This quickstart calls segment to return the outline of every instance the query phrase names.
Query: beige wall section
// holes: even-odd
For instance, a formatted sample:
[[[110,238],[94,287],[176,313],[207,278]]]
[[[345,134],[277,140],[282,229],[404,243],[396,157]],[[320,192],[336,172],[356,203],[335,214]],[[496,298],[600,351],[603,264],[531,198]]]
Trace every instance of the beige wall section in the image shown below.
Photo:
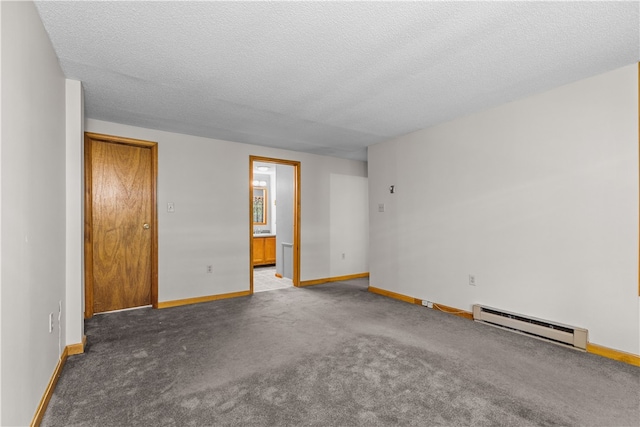
[[[638,244],[638,72],[635,64],[383,143],[369,148],[370,258],[372,286],[470,311],[474,302],[589,329],[590,342],[631,353],[639,354],[639,299],[637,294]],[[469,286],[468,274],[475,274],[476,286]],[[397,185],[397,194],[389,194],[388,185]],[[386,203],[386,212],[378,213],[378,203]]]
[[[329,277],[331,264],[330,181],[331,174],[365,178],[367,173],[365,162],[354,161],[153,130],[88,119],[85,124],[87,131],[155,141],[159,144],[158,204],[159,238],[159,302],[249,290],[249,216],[247,198],[249,189],[248,172],[250,155],[301,161],[301,281]],[[360,264],[355,263],[345,268],[349,274],[362,273]],[[175,213],[167,213],[167,202],[175,203]],[[366,231],[354,230],[350,233],[365,234],[354,239],[365,239]],[[213,265],[213,274],[207,274],[206,265]],[[362,215],[367,216],[367,210],[363,208]]]
[[[66,209],[66,294],[63,306],[63,316],[65,316],[66,334],[65,346],[81,343],[84,335],[84,317],[83,312],[84,296],[83,292],[84,262],[84,229],[83,206],[84,190],[83,155],[84,137],[83,133],[84,117],[83,92],[81,82],[74,80],[66,80]],[[79,305],[83,310],[75,310]],[[67,307],[73,307],[72,311],[68,311]]]
[[[328,277],[338,277],[365,272],[369,272],[368,259],[368,231],[369,227],[368,204],[368,178],[338,174],[330,174],[330,181],[330,273]]]
[[[2,116],[2,79],[0,78],[0,190],[2,186]],[[0,426],[2,422],[2,346],[2,317],[0,312]],[[2,72],[2,55],[1,53],[2,49],[2,12],[3,8],[0,1],[0,77]],[[2,307],[2,246],[0,243],[0,311]],[[0,242],[2,242],[2,203],[1,190],[0,193]]]
[[[1,23],[2,139],[1,192],[2,264],[1,268],[2,298],[0,310],[2,345],[1,365],[2,413],[1,425],[28,425],[47,386],[66,341],[64,323],[58,323],[58,304],[65,299],[65,79],[34,5],[30,2],[1,2]],[[48,326],[50,312],[54,320],[54,329],[50,334]]]

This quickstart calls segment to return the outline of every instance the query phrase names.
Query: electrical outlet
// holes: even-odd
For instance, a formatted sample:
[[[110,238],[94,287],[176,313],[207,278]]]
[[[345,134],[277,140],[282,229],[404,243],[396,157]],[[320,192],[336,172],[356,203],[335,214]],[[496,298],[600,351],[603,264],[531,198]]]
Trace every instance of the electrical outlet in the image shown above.
[[[345,260],[346,255],[347,254],[343,253],[341,255],[342,260]]]
[[[469,285],[472,286],[476,286],[476,280],[474,275],[469,275]]]
[[[213,274],[213,267],[212,265],[208,265],[207,268],[207,273],[211,274],[212,272]]]
[[[49,316],[49,333],[52,333],[53,329],[53,313],[50,313]]]
[[[174,213],[175,211],[175,204],[172,202],[168,202],[167,205],[167,212],[170,213]]]
[[[426,300],[422,300],[421,302],[422,306],[424,306],[428,308],[433,308],[433,303],[430,301]]]

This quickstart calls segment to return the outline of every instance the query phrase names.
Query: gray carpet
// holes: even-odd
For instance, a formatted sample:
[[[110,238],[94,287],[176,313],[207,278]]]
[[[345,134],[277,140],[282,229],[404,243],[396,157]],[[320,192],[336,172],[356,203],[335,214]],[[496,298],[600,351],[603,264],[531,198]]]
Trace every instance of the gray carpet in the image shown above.
[[[505,426],[551,425],[636,426],[640,424],[640,368],[558,346],[435,311],[368,293],[366,279],[347,282],[263,292],[248,297],[161,310],[144,309],[96,316],[86,323],[87,353],[69,358],[41,425],[45,426],[273,426],[392,426],[396,425]]]

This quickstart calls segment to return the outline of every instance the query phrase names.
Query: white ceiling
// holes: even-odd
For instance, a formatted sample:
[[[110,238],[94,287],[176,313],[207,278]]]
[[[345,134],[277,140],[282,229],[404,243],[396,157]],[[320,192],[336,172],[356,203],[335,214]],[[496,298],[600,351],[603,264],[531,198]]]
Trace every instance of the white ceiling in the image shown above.
[[[84,2],[36,2],[66,77],[83,81],[85,92],[86,117],[194,135],[340,157],[365,160],[367,146],[477,111],[639,61],[639,2],[181,2]]]

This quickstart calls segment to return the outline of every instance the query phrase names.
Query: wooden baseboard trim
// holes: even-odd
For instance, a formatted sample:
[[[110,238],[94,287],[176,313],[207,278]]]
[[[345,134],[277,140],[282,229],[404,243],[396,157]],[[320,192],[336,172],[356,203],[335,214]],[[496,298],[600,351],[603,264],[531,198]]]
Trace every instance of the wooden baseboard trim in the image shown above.
[[[421,305],[421,300],[419,299],[408,296],[391,291],[369,286],[368,291],[376,294],[395,299],[405,302],[413,304]]]
[[[306,286],[310,286],[327,283],[341,281],[345,281],[360,278],[365,278],[369,277],[369,272],[364,272],[366,273],[361,273],[349,275],[318,279],[313,280],[301,281],[299,286],[302,287]]]
[[[447,306],[441,304],[433,303],[433,309],[439,310],[440,311],[458,316],[469,320],[473,320],[473,314],[474,313],[463,310]]]
[[[69,346],[67,346],[60,357],[38,406],[30,425],[32,427],[38,427],[40,424],[44,415],[49,402],[52,396],[68,356],[68,350]]]
[[[86,344],[87,337],[84,335],[81,343],[73,344],[67,346],[66,348],[68,356],[85,353],[84,352],[84,351]]]
[[[373,287],[369,287],[368,290],[373,293],[417,305],[422,305],[422,300],[417,298],[412,297],[394,292],[378,288]],[[473,320],[473,313],[463,310],[447,306],[441,304],[433,303],[433,309],[458,316],[466,319]]]
[[[39,426],[41,422],[49,402],[52,396],[65,364],[68,356],[84,353],[84,349],[86,344],[86,335],[84,335],[81,343],[68,345],[64,348],[63,352],[59,359],[42,398],[35,413],[30,426],[35,427]]]
[[[640,367],[640,356],[633,354],[590,343],[587,343],[587,352],[611,359],[619,361]]]
[[[213,301],[218,300],[225,299],[248,296],[251,295],[251,291],[242,291],[230,293],[213,295],[193,298],[160,302],[158,304],[158,308],[161,309],[180,306],[193,304]]]
[[[329,282],[328,278],[324,278],[326,279],[318,279],[312,280],[302,281],[299,283],[299,287],[311,286],[316,285],[327,283]]]

